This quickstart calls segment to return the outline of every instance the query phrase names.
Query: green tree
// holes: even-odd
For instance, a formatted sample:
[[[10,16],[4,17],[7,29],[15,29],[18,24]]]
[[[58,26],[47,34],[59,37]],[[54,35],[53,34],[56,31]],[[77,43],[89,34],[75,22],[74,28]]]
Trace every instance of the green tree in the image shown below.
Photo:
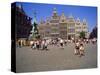
[[[80,33],[80,38],[84,39],[85,37],[85,32],[83,31],[81,32]]]

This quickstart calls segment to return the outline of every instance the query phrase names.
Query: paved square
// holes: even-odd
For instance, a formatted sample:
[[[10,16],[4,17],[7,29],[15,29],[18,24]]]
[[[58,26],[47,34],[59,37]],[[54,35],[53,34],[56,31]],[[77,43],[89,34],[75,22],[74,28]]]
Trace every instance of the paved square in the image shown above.
[[[68,44],[66,45],[68,46],[64,46],[64,49],[59,48],[61,47],[55,46],[49,46],[48,49],[49,49],[48,51],[44,50],[33,50],[29,47],[25,47],[19,48],[16,49],[16,71],[19,72],[28,72],[43,71],[61,70],[74,69],[89,68],[96,68],[97,66],[97,44],[93,45],[94,44],[89,44],[85,45],[85,56],[81,57],[80,57],[76,55],[74,55],[74,44],[70,43]]]

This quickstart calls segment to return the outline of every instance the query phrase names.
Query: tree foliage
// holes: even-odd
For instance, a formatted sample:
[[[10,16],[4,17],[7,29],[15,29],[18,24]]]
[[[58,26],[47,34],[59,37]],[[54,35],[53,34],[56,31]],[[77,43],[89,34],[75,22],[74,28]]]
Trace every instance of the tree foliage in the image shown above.
[[[85,32],[83,31],[81,32],[80,33],[80,38],[84,39],[85,37]]]
[[[89,38],[91,39],[96,38],[97,38],[97,27],[94,27],[91,33],[90,34]]]

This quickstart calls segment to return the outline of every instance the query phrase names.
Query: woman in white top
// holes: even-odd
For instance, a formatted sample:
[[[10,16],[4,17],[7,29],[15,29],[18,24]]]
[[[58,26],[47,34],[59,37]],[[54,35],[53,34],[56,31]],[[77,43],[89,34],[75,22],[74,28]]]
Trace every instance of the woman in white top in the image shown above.
[[[60,39],[60,44],[61,48],[64,48],[64,43],[63,39]]]

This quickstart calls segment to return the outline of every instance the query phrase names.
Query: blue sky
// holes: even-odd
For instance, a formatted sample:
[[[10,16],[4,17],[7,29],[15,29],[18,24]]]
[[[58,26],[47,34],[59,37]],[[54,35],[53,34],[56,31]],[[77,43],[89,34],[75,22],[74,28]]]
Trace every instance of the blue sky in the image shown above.
[[[33,3],[18,2],[17,5],[23,4],[22,5],[24,10],[26,14],[32,18],[34,18],[34,9],[37,13],[37,22],[39,22],[41,18],[44,20],[46,20],[46,17],[48,17],[52,16],[53,8],[56,8],[57,10],[58,15],[62,15],[61,14],[63,11],[66,16],[67,17],[71,15],[72,14],[75,19],[79,17],[81,21],[81,23],[84,18],[86,19],[88,23],[89,30],[90,32],[93,28],[94,27],[96,26],[97,22],[97,8],[95,7],[83,6],[79,6],[65,5],[51,4],[47,4]]]

